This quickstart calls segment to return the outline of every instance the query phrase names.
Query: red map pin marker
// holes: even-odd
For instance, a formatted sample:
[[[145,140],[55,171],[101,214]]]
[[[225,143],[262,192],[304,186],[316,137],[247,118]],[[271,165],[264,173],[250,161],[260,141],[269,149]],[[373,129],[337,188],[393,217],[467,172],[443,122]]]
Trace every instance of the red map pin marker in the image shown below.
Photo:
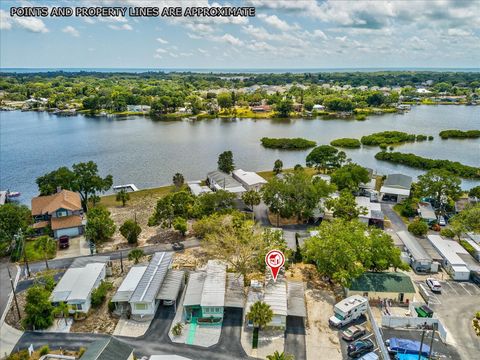
[[[270,269],[271,273],[275,283],[280,269],[284,264],[285,262],[285,257],[284,255],[281,251],[277,250],[271,250],[266,254],[265,258],[265,262],[266,264]]]

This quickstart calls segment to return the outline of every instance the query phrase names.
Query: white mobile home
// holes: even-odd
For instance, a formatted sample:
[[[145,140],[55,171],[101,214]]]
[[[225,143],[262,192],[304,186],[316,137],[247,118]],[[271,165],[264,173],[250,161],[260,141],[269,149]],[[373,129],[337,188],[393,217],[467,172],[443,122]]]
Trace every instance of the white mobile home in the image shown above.
[[[407,253],[409,257],[410,262],[409,263],[413,270],[417,272],[438,272],[438,263],[433,261],[433,259],[419,243],[416,238],[406,231],[401,231],[396,233],[404,245],[404,249]]]
[[[212,171],[207,174],[207,180],[210,188],[214,191],[223,190],[232,193],[237,194],[237,196],[242,196],[240,195],[247,190],[236,180],[229,174],[225,173],[221,171]]]
[[[260,190],[263,185],[267,183],[265,179],[256,173],[254,172],[245,171],[241,169],[237,169],[232,172],[233,178],[241,183],[245,189],[249,190],[253,190],[257,191]]]
[[[380,198],[385,201],[391,201],[399,203],[409,197],[412,181],[412,177],[406,175],[400,174],[389,174],[385,180],[380,190]]]
[[[450,240],[444,240],[441,236],[437,235],[428,235],[427,237],[429,241],[438,252],[439,252],[443,259],[442,261],[442,265],[446,271],[450,274],[453,280],[468,281],[470,277],[470,271],[467,265],[463,259],[457,254],[459,244],[457,242]]]
[[[105,278],[106,274],[106,263],[89,263],[82,267],[69,268],[62,277],[52,292],[49,300],[55,305],[61,302],[67,303],[69,305],[71,313],[78,312],[87,313],[91,306],[91,297],[92,291],[98,287]]]

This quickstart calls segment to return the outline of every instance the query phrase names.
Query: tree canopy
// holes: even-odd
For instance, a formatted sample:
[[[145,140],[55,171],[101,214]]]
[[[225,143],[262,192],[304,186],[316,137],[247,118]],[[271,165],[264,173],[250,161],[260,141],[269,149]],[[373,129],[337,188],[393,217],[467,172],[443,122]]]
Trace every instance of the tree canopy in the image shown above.
[[[113,235],[115,231],[116,227],[114,222],[110,216],[110,212],[106,208],[99,206],[90,209],[87,213],[87,224],[85,229],[85,233],[87,240],[92,242],[96,244],[104,242],[109,240]]]
[[[315,148],[307,155],[306,160],[306,165],[309,167],[315,167],[319,171],[330,171],[337,168],[340,168],[347,160],[345,152],[341,151],[332,146],[328,145],[322,145]]]
[[[334,171],[331,177],[331,182],[336,185],[338,190],[343,190],[345,189],[353,192],[358,190],[361,183],[368,183],[370,179],[368,170],[361,166],[354,163],[349,163]]]
[[[119,230],[123,237],[127,240],[129,244],[135,244],[138,242],[138,238],[142,230],[141,228],[136,221],[130,219],[125,221],[122,225]]]
[[[0,256],[7,254],[11,251],[15,235],[19,233],[20,230],[24,232],[26,231],[28,226],[32,223],[31,211],[27,206],[14,203],[6,203],[0,207]]]
[[[446,170],[440,169],[433,169],[418,177],[418,181],[415,188],[419,195],[434,198],[437,206],[443,210],[445,205],[449,199],[456,200],[460,197],[462,191],[460,186],[461,182],[460,178]]]

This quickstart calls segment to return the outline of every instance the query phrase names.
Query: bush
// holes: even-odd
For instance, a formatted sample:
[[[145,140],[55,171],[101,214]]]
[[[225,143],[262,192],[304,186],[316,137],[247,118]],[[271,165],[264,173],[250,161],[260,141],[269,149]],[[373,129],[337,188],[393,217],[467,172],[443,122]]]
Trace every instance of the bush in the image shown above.
[[[408,225],[408,231],[417,236],[423,236],[427,234],[428,230],[428,224],[421,220],[418,220],[418,219]]]
[[[122,236],[126,238],[129,244],[136,244],[138,240],[138,236],[139,236],[142,230],[138,223],[133,220],[130,220],[130,219],[125,221],[119,230],[122,235]]]
[[[388,145],[386,143],[382,143],[378,146],[383,150],[387,149]]]
[[[108,310],[111,314],[115,309],[115,303],[114,303],[111,301],[109,301],[108,304]]]
[[[39,354],[41,356],[47,355],[50,351],[50,349],[48,345],[45,345],[40,349]]]
[[[390,144],[396,144],[415,141],[416,136],[413,134],[409,134],[404,132],[394,131],[383,131],[385,132],[380,132],[365,136],[361,137],[361,142],[363,145],[376,146],[380,146],[383,144],[389,145]]]
[[[361,146],[361,144],[359,140],[354,138],[338,138],[340,139],[336,139],[330,142],[330,145],[338,147],[351,148],[360,148]]]
[[[420,142],[423,141],[427,140],[427,136],[423,135],[416,135],[416,141]]]
[[[182,334],[184,325],[182,323],[178,322],[172,327],[172,334],[175,336],[180,336]]]
[[[440,231],[440,235],[444,237],[453,238],[455,237],[455,232],[449,228],[445,228]]]
[[[444,130],[439,133],[439,135],[442,139],[455,138],[463,139],[464,138],[479,138],[480,136],[480,130],[470,130],[466,131],[456,130]]]
[[[428,136],[428,141],[430,141],[434,140],[434,136],[430,136],[432,135]]]
[[[474,257],[476,252],[473,246],[466,241],[464,240],[460,240],[460,243],[465,249],[466,250]]]
[[[98,288],[93,290],[91,296],[91,305],[94,307],[98,307],[105,301],[107,292],[111,289],[112,289],[112,283],[106,281],[102,281]]]
[[[270,148],[287,150],[306,149],[311,148],[316,146],[316,142],[300,138],[269,138],[265,137],[260,140],[263,147]]]
[[[363,121],[367,119],[367,115],[365,114],[357,114],[355,117],[355,119],[359,121]]]
[[[475,167],[462,164],[461,163],[448,160],[439,160],[429,159],[409,153],[391,152],[390,153],[382,151],[375,155],[375,159],[404,165],[425,170],[438,169],[443,169],[448,171],[457,176],[464,178],[480,179],[480,168]]]
[[[174,219],[173,224],[174,229],[178,231],[179,231],[184,237],[187,231],[187,220],[181,217],[178,217]]]
[[[79,349],[78,358],[82,358],[80,357],[86,352],[86,348],[82,347]]]

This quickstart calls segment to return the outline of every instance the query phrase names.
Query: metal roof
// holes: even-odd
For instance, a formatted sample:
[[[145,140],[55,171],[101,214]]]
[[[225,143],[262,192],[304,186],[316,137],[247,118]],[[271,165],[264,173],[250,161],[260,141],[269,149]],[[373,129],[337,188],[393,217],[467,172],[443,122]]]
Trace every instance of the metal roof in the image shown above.
[[[241,169],[237,169],[232,172],[234,178],[236,177],[240,182],[247,185],[247,186],[251,186],[259,184],[264,184],[268,182],[262,177],[256,173],[254,172],[245,171]]]
[[[457,253],[458,252],[462,253],[466,253],[466,251],[461,245],[454,241],[450,240],[443,239],[440,235],[427,235],[427,237],[430,242],[437,250],[448,263],[452,266],[466,266],[466,264]]]
[[[418,211],[421,217],[422,218],[428,220],[436,220],[437,218],[434,210],[431,204],[427,202],[419,202],[418,205]]]
[[[76,258],[73,261],[69,268],[82,268],[91,263],[106,263],[111,260],[109,256],[102,256],[96,255],[94,256],[87,256]]]
[[[287,281],[287,306],[288,304],[287,311],[288,315],[293,316],[306,317],[307,315],[305,303],[304,292],[304,287],[303,282],[299,281]]]
[[[128,302],[139,283],[144,273],[147,268],[147,265],[141,265],[139,266],[133,266],[130,270],[127,275],[124,279],[121,284],[111,301],[114,302]]]
[[[219,171],[212,171],[207,174],[207,177],[215,182],[217,186],[215,186],[217,190],[223,189],[233,191],[233,190],[238,191],[245,191],[241,183],[236,180],[229,174]]]
[[[105,263],[92,263],[87,265],[83,268],[71,268],[66,271],[52,292],[50,299],[53,302],[81,300],[86,300],[93,289],[95,284],[105,267]]]
[[[394,188],[398,188],[410,190],[412,182],[412,177],[406,175],[400,174],[391,174],[386,176],[386,178],[384,182],[384,186]]]
[[[224,306],[225,302],[226,284],[226,265],[221,262],[213,260],[209,260],[207,264],[206,275],[202,293],[201,302],[200,304],[202,307],[207,306]]]
[[[366,272],[359,277],[353,280],[348,290],[367,292],[382,292],[405,293],[415,293],[415,288],[409,276],[400,272]]]
[[[287,315],[287,289],[286,282],[284,278],[284,274],[282,270],[279,272],[276,283],[274,282],[269,269],[267,271],[264,294],[264,302],[270,305],[271,309],[275,315]]]
[[[396,232],[399,238],[400,238],[405,246],[408,250],[408,251],[415,261],[420,261],[424,260],[432,262],[431,256],[429,256],[427,252],[409,232],[405,231]]]
[[[113,337],[107,337],[109,338],[100,339],[90,344],[85,352],[82,356],[82,360],[128,360],[131,356],[133,352],[133,348],[125,343]]]
[[[130,300],[130,302],[152,302],[154,301],[166,275],[173,258],[173,254],[170,252],[156,252],[153,256],[143,275]]]
[[[172,301],[177,299],[179,293],[184,281],[185,275],[184,270],[176,270],[170,269],[167,274],[162,284],[159,292],[156,298],[162,300],[168,300]]]
[[[243,275],[232,273],[227,273],[227,283],[225,301],[225,307],[243,308],[245,299],[244,290],[244,280]]]
[[[409,196],[410,192],[410,190],[386,186],[382,186],[380,189],[380,193],[392,194],[396,195],[400,195]]]
[[[190,273],[187,287],[185,293],[183,304],[185,306],[189,306],[200,305],[201,302],[202,292],[206,276],[206,273],[202,271],[203,272],[196,272]]]

